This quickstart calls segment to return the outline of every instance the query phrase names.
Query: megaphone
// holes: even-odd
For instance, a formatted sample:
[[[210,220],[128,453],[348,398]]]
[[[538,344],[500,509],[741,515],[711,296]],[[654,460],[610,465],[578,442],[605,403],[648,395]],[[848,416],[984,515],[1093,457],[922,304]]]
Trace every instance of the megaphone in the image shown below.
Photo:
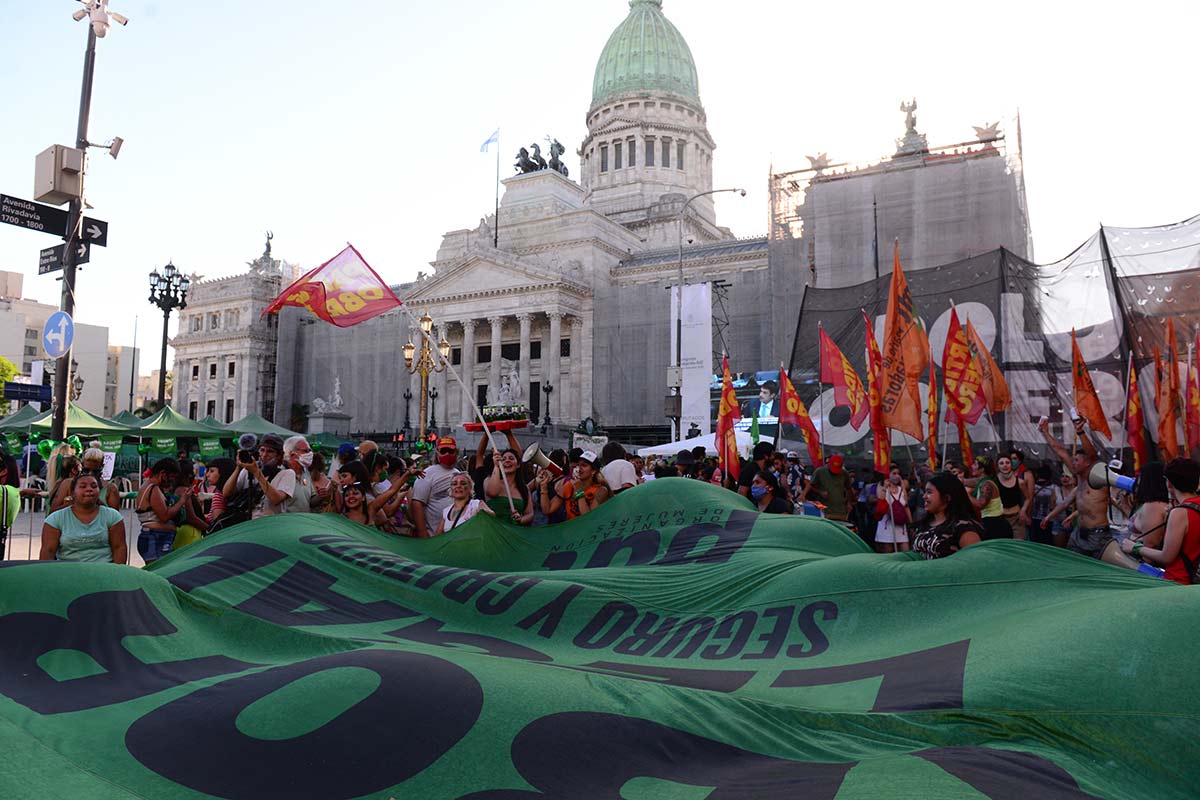
[[[1132,492],[1136,479],[1121,474],[1113,470],[1109,465],[1099,461],[1089,471],[1087,480],[1090,487],[1094,489],[1102,489],[1112,486],[1126,492]]]
[[[549,459],[540,449],[539,444],[535,442],[527,447],[524,452],[522,458],[522,463],[534,463],[540,468],[549,470],[556,478],[563,476],[563,471],[561,467]]]

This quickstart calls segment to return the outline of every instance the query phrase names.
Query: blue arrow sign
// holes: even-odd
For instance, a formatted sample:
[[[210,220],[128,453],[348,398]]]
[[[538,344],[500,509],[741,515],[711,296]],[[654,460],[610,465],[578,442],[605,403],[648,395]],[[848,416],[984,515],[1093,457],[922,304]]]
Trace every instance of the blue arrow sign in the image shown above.
[[[57,311],[48,318],[42,332],[42,344],[48,356],[55,359],[61,358],[70,350],[73,343],[74,333],[74,325],[71,316],[63,311]]]

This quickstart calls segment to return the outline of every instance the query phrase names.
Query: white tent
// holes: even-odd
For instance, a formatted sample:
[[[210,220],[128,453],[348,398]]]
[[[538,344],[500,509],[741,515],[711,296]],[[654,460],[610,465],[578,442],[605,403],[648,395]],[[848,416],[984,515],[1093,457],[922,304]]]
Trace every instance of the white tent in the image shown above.
[[[715,445],[715,433],[682,441],[672,442],[655,446],[641,448],[636,452],[643,457],[652,455],[674,457],[680,450],[690,450],[697,446],[703,446],[708,455],[717,456],[717,451]],[[752,454],[753,442],[751,435],[747,432],[741,431],[735,431],[739,453],[743,458],[747,458]]]

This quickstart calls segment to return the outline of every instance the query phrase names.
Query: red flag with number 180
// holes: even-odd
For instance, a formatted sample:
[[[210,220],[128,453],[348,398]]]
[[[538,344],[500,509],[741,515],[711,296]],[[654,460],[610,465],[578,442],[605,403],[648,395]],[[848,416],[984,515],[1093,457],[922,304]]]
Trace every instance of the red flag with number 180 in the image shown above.
[[[286,305],[306,308],[322,320],[339,327],[348,327],[361,323],[402,305],[401,301],[351,244],[338,255],[307,273],[288,287],[264,309],[263,316],[277,313]]]

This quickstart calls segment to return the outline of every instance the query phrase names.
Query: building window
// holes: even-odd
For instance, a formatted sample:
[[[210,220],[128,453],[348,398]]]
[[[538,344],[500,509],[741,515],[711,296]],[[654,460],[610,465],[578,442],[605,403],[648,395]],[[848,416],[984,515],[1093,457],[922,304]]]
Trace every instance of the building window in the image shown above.
[[[199,380],[199,374],[200,368],[198,364],[193,364],[192,367],[191,376],[193,380]]]
[[[476,364],[491,363],[491,345],[482,345],[477,347],[477,353]]]
[[[197,420],[198,406],[198,402],[194,401],[189,403],[189,419],[193,420]]]
[[[488,385],[478,385],[476,388],[476,402],[478,406],[482,407],[488,404],[487,393]]]
[[[637,144],[635,139],[630,139],[628,142],[628,166],[632,168],[636,166],[636,146]]]
[[[652,136],[645,139],[645,146],[644,150],[645,154],[644,165],[648,167],[653,167],[655,164],[655,140]]]
[[[227,399],[225,407],[225,423],[231,423],[234,419],[234,399]]]
[[[202,330],[203,321],[203,317],[200,315],[195,315],[191,317],[191,332],[198,332]]]
[[[520,356],[520,345],[516,343],[501,344],[501,358],[513,361],[519,360]]]
[[[238,310],[227,310],[225,313],[225,327],[228,329],[237,328],[239,320],[239,314]]]
[[[217,365],[215,362],[209,364],[209,379],[217,379]]]
[[[216,400],[209,400],[206,404],[206,412],[207,416],[211,417],[215,417],[216,405]]]
[[[661,166],[668,169],[671,165],[670,161],[671,151],[670,152],[671,144],[670,140],[663,139],[662,143],[661,154]]]
[[[232,378],[235,376],[235,362],[230,360],[227,364],[227,377]]]
[[[216,330],[220,328],[220,312],[211,312],[208,316],[208,326],[210,330]]]
[[[530,359],[536,360],[541,358],[541,341],[531,341],[530,346]]]
[[[40,338],[39,333],[36,329],[26,329],[25,334],[25,338],[28,340],[37,340]]]
[[[568,337],[560,340],[560,357],[571,357],[571,341]]]
[[[614,169],[622,169],[623,153],[623,145],[620,141],[613,145],[614,149]]]
[[[37,356],[37,346],[25,345],[24,350],[24,354],[27,356]]]
[[[451,364],[455,366],[461,365],[462,361],[462,347],[454,347],[451,351]]]
[[[608,172],[608,148],[606,145],[600,147],[600,172]]]
[[[684,160],[685,142],[677,142],[676,153],[676,168],[680,170],[684,170]]]
[[[28,374],[32,371],[32,362],[25,362],[23,365],[23,373]]]

